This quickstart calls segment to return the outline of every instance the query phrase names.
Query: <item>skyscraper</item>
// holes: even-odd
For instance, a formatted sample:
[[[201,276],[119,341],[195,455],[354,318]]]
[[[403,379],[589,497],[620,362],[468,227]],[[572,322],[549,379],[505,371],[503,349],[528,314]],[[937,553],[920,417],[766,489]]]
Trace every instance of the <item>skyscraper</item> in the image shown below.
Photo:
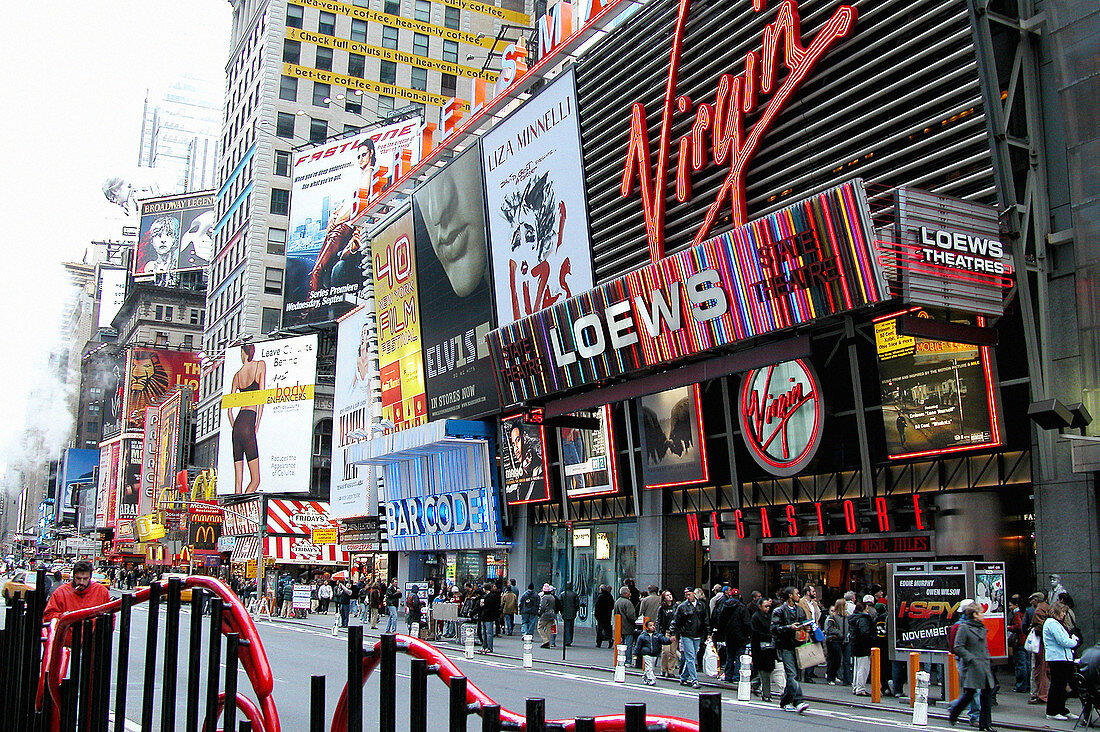
[[[218,142],[221,130],[223,88],[220,81],[207,80],[185,75],[171,83],[157,99],[147,90],[144,108],[138,165],[172,172],[178,193],[211,189],[215,187],[218,156]]]

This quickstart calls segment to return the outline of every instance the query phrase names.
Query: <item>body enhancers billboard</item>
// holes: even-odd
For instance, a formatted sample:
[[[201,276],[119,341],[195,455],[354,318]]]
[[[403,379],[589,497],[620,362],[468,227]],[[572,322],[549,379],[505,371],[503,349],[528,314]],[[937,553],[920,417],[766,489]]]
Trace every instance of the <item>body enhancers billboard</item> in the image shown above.
[[[286,247],[287,261],[283,325],[325,322],[344,314],[360,301],[364,285],[363,257],[367,249],[360,232],[352,223],[359,211],[375,193],[388,185],[395,172],[406,170],[419,161],[421,126],[419,118],[391,124],[295,153],[292,188],[292,203]]]
[[[704,482],[708,480],[708,472],[700,401],[699,386],[695,384],[641,397],[637,401],[642,453],[642,469],[645,488],[655,488]]]
[[[690,356],[886,300],[888,293],[874,250],[874,236],[862,184],[857,180],[814,196],[631,273],[490,333],[489,342],[504,403],[509,406],[647,368],[669,364]]]
[[[349,464],[346,458],[350,446],[369,437],[372,420],[377,416],[371,395],[378,378],[377,364],[369,351],[372,311],[362,307],[343,318],[338,325],[336,368],[333,402],[332,457],[330,484],[331,511],[337,517],[364,516],[374,514],[377,501],[371,479],[372,472],[369,466]]]
[[[549,500],[549,481],[546,454],[545,434],[543,426],[526,424],[520,414],[502,419],[501,460],[504,486],[505,502],[510,505]]]
[[[135,348],[130,351],[127,361],[126,375],[124,428],[128,430],[140,430],[144,428],[145,408],[159,405],[178,388],[190,388],[193,402],[198,397],[200,366],[197,354],[192,352]]]
[[[219,437],[217,494],[261,493],[308,492],[311,472],[314,395],[318,336],[310,335],[257,343],[248,343],[227,350],[221,404],[222,419]]]
[[[138,242],[134,249],[132,271],[135,278],[151,278],[158,284],[172,286],[177,283],[180,271],[206,268],[213,257],[213,240],[215,195],[211,192],[166,197],[144,201],[141,205],[141,219]]]
[[[450,417],[474,417],[494,412],[499,403],[485,339],[492,326],[492,294],[490,289],[483,188],[478,148],[475,144],[415,192],[413,211],[416,247],[416,259],[429,417],[433,420]]]
[[[375,306],[378,326],[379,362],[382,396],[382,417],[393,422],[395,429],[400,430],[426,423],[427,419],[424,372],[421,349],[421,321],[417,290],[416,263],[411,211],[406,211],[371,241],[375,290]]]
[[[897,314],[874,323],[887,454],[891,460],[998,446],[1004,441],[994,371],[993,357],[990,348],[900,335],[897,331]]]
[[[591,288],[593,279],[584,187],[577,182],[583,180],[574,76],[568,71],[483,137],[482,148],[498,322],[504,325],[549,307]]]

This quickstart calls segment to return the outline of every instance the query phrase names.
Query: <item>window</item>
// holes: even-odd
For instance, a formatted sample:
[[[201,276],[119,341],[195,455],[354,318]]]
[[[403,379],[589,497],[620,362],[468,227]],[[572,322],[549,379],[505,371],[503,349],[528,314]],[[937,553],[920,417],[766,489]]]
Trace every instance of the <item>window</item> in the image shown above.
[[[204,314],[202,310],[193,307],[190,311],[190,318],[189,322],[193,325],[201,325],[204,319],[203,316]]]
[[[391,61],[382,60],[380,63],[380,73],[379,78],[380,82],[388,84],[396,84],[396,63]]]
[[[415,20],[423,22],[430,22],[431,8],[431,4],[430,0],[415,0],[414,16]]]
[[[384,12],[393,15],[401,15],[401,9],[400,0],[384,0]]]
[[[194,336],[191,334],[184,334],[182,346],[187,349],[192,349],[194,346]]]
[[[97,403],[90,403],[88,406],[87,411],[92,414],[96,414],[100,413],[101,409],[101,405]]]
[[[429,36],[425,34],[414,33],[413,44],[413,53],[422,56],[428,56],[429,40]]]
[[[443,43],[443,60],[453,63],[458,63],[458,43],[455,41],[444,40]]]
[[[265,279],[264,290],[266,294],[282,295],[283,279],[283,270],[279,268],[266,267],[265,272]]]
[[[444,26],[451,29],[460,29],[460,12],[459,8],[450,6],[449,5],[444,7]]]
[[[282,112],[278,112],[277,119],[276,132],[277,136],[289,139],[294,137],[295,115],[290,113]]]
[[[313,441],[313,455],[318,456],[322,456],[330,453],[331,449],[332,431],[332,419],[324,419],[319,421],[314,430]]]
[[[327,120],[312,118],[311,121],[309,137],[310,141],[314,143],[323,143],[327,138],[328,135]]]
[[[155,320],[159,320],[163,319],[163,305],[155,305]]]
[[[94,433],[98,430],[99,426],[98,422],[92,421],[88,421],[90,422],[86,422],[85,430],[90,433]]]
[[[164,319],[167,321],[173,321],[174,310],[173,306],[165,306],[165,315]]]
[[[362,94],[355,94],[355,90],[347,89],[345,99],[345,107],[346,111],[356,114],[362,114]]]
[[[98,387],[91,387],[88,391],[89,397],[93,399],[100,399],[103,393],[103,389]]]
[[[391,96],[379,95],[377,99],[377,110],[379,117],[384,117],[392,111],[394,107],[394,98]]]
[[[360,126],[354,125],[353,124],[345,123],[344,126],[344,132],[347,133],[353,132],[357,132],[364,128]]]
[[[268,254],[277,255],[285,255],[285,246],[287,233],[286,229],[271,227],[268,231],[268,235],[267,250]]]
[[[397,49],[399,40],[399,30],[396,28],[385,26],[382,33],[382,44],[384,48],[393,49]]]
[[[316,68],[321,70],[332,71],[333,52],[332,49],[322,47],[318,47],[316,54]]]
[[[285,76],[281,76],[279,98],[284,100],[295,101],[297,94],[297,78]]]
[[[301,55],[301,42],[285,38],[283,48],[283,62],[296,64],[300,63]]]
[[[500,0],[500,5],[503,9],[521,13],[526,12],[525,7],[525,0]]]
[[[425,91],[427,90],[427,70],[422,68],[414,67],[411,70],[411,88],[416,90]]]
[[[318,32],[325,35],[335,35],[335,27],[336,17],[333,13],[322,11],[319,16],[318,27]]]
[[[168,346],[168,333],[161,331],[156,331],[154,338],[154,344],[158,346]]]
[[[317,106],[327,106],[331,91],[330,85],[326,83],[314,82],[312,103]]]
[[[441,95],[449,98],[457,96],[457,79],[456,75],[445,73],[441,75],[441,87],[440,91]]]
[[[285,189],[272,188],[271,192],[270,213],[283,216],[288,215],[290,191]]]
[[[351,29],[351,40],[359,42],[366,42],[367,38],[367,22],[362,20],[353,19]]]
[[[288,27],[299,28],[300,30],[303,26],[304,7],[298,5],[288,4],[287,6],[286,23]]]
[[[365,55],[350,53],[348,60],[348,75],[354,77],[363,78],[365,73]]]
[[[263,307],[261,314],[261,333],[269,333],[278,329],[280,324],[280,311],[275,308],[271,308]]]
[[[286,177],[290,175],[290,151],[275,150],[274,171],[275,175]]]

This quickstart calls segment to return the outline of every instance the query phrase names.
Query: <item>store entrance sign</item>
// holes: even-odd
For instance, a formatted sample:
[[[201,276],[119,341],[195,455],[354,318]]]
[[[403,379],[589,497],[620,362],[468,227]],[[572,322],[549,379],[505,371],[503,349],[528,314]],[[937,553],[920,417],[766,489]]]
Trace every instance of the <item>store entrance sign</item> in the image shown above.
[[[854,27],[857,11],[849,5],[840,5],[807,47],[803,46],[797,0],[783,0],[774,21],[764,26],[761,51],[747,52],[743,73],[721,75],[713,101],[696,106],[691,130],[677,142],[676,199],[682,202],[690,198],[692,173],[703,169],[709,157],[714,166],[729,165],[729,172],[693,241],[697,245],[706,239],[721,210],[727,205],[731,208],[734,226],[746,223],[745,174],[761,142],[787,102],[823,56]],[[630,139],[620,191],[624,198],[634,193],[635,179],[640,187],[651,259],[655,262],[664,256],[664,223],[674,110],[682,115],[692,111],[692,99],[676,93],[681,54],[691,0],[681,0],[672,44],[655,172],[651,164],[647,114],[642,103],[633,104],[630,123]],[[753,11],[760,12],[767,6],[763,0],[752,0]],[[757,112],[758,97],[770,94],[762,109]],[[783,79],[776,78],[780,66],[788,73]],[[751,126],[745,127],[748,119],[755,118]]]

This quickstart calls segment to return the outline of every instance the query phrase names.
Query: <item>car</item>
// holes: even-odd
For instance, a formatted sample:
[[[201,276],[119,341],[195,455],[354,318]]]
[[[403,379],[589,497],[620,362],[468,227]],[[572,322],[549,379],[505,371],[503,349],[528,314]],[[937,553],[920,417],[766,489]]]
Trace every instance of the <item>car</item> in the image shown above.
[[[105,574],[105,573],[93,571],[91,578],[93,582],[96,582],[105,586],[105,587],[111,588],[111,581],[108,575]]]
[[[3,586],[2,593],[3,597],[9,605],[16,599],[25,599],[25,592],[34,590],[36,586],[36,572],[33,570],[18,570],[12,576]]]
[[[190,575],[182,573],[174,573],[164,573],[161,577],[161,579],[166,581],[175,578],[179,579],[182,585]],[[182,603],[189,603],[192,598],[192,591],[190,587],[184,587],[180,592],[180,599]]]

